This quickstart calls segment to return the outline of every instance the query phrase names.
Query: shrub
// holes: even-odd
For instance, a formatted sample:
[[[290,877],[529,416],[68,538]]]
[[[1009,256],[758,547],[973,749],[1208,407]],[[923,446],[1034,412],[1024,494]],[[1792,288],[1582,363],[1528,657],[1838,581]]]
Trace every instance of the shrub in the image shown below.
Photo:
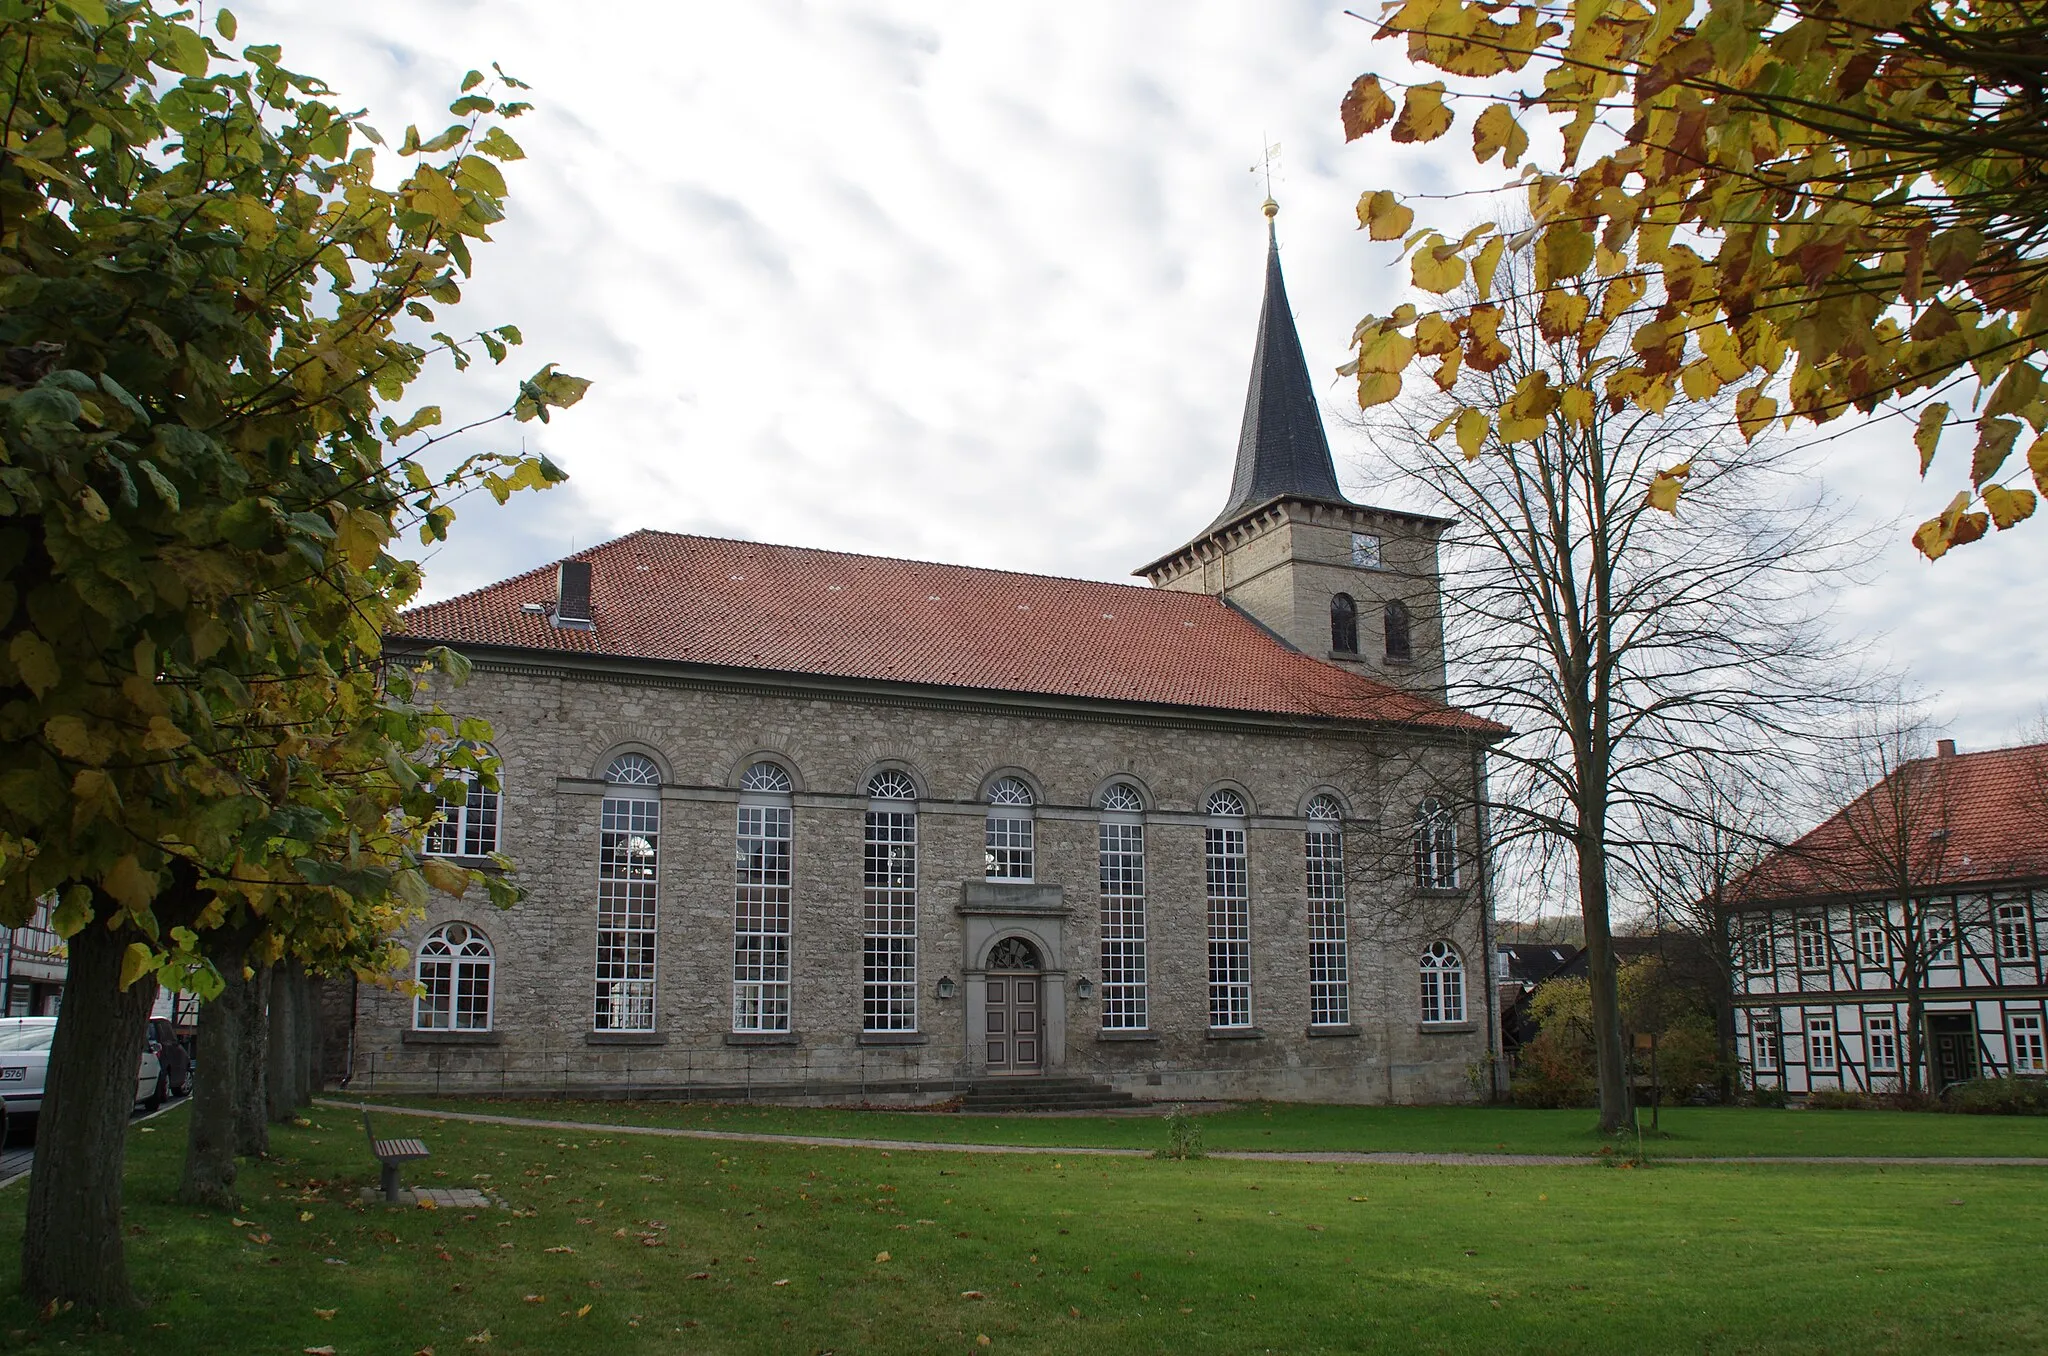
[[[1771,1085],[1760,1085],[1751,1090],[1751,1100],[1756,1107],[1763,1108],[1781,1109],[1787,1106],[1788,1100],[1786,1092],[1781,1086]]]
[[[1943,1101],[1947,1110],[1969,1114],[2048,1115],[2048,1078],[2012,1076],[1975,1079],[1953,1085],[1943,1092]]]
[[[1202,1131],[1199,1122],[1188,1113],[1184,1105],[1176,1105],[1166,1119],[1168,1144],[1155,1156],[1168,1159],[1185,1160],[1202,1159],[1207,1155],[1202,1143]]]
[[[1839,1088],[1835,1089],[1822,1089],[1811,1092],[1806,1099],[1806,1107],[1815,1110],[1843,1110],[1858,1111],[1879,1109],[1880,1103],[1864,1091],[1854,1089]]]
[[[1547,1028],[1522,1049],[1516,1073],[1510,1088],[1511,1101],[1517,1106],[1544,1109],[1589,1107],[1597,1104],[1596,1087],[1588,1059],[1583,1059],[1575,1043],[1561,1036],[1557,1030]]]

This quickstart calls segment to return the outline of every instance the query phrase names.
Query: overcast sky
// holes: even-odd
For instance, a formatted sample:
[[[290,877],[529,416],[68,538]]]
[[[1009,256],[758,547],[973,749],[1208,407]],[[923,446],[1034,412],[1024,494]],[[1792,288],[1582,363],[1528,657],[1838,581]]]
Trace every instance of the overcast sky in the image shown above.
[[[1471,165],[1464,126],[1431,147],[1343,146],[1336,103],[1360,70],[1394,68],[1396,52],[1334,3],[1295,0],[1013,4],[531,3],[526,0],[311,0],[235,5],[243,42],[283,42],[288,65],[322,76],[394,141],[408,121],[438,131],[463,71],[495,61],[532,85],[536,111],[510,126],[531,157],[512,168],[510,209],[459,314],[463,329],[517,322],[528,344],[507,370],[424,381],[414,392],[458,415],[509,402],[513,379],[550,359],[598,384],[572,412],[490,436],[544,449],[573,476],[561,489],[467,512],[428,569],[434,597],[470,589],[640,526],[1118,581],[1195,533],[1223,506],[1245,390],[1264,253],[1262,146],[1279,142],[1280,236],[1293,304],[1347,488],[1367,503],[1385,495],[1360,477],[1361,435],[1332,418],[1349,396],[1335,373],[1355,320],[1404,299],[1407,269],[1356,231],[1351,208],[1361,188],[1440,189],[1493,182]],[[1960,470],[1919,485],[1907,431],[1897,421],[1836,439],[1825,461],[1830,481],[1874,524],[1900,518],[1875,581],[1842,591],[1839,620],[1918,679],[1965,748],[2006,742],[2043,709],[2048,518],[1927,566],[1905,543],[1906,527],[1937,510]]]

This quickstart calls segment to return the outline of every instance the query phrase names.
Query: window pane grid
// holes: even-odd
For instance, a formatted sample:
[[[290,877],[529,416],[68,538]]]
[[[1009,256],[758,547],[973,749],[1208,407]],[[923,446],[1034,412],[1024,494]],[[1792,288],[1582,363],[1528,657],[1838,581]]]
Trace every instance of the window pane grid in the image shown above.
[[[500,794],[483,786],[472,776],[463,799],[449,797],[441,799],[439,819],[427,828],[422,848],[424,854],[440,856],[488,856],[499,849]]]
[[[1209,827],[1205,829],[1205,871],[1207,887],[1209,931],[1209,1007],[1211,1028],[1249,1027],[1251,1021],[1248,869],[1245,834],[1243,829]]]
[[[601,802],[596,979],[593,1021],[596,1030],[651,1031],[654,1026],[655,936],[657,919],[660,806],[659,800],[608,796]]]
[[[1798,968],[1803,971],[1821,971],[1826,969],[1828,960],[1825,936],[1820,918],[1800,917],[1796,924],[1796,947]]]
[[[1350,1022],[1348,1002],[1348,958],[1342,837],[1335,829],[1316,829],[1305,834],[1306,891],[1308,904],[1311,1023],[1318,1025],[1346,1025]]]
[[[737,812],[735,871],[733,1030],[745,1032],[782,1032],[790,1030],[790,936],[792,811],[786,806],[740,805]]]
[[[1104,822],[1099,827],[1101,1019],[1105,1030],[1142,1030],[1148,1026],[1146,959],[1145,842],[1142,824]]]
[[[1888,1016],[1868,1016],[1865,1021],[1867,1059],[1871,1073],[1892,1073],[1898,1070],[1898,1048],[1895,1018]]]
[[[1757,1072],[1775,1072],[1779,1066],[1779,1036],[1775,1014],[1752,1014],[1751,1027],[1752,1069]]]
[[[1419,967],[1422,1017],[1423,1023],[1457,1023],[1465,1020],[1465,1006],[1462,958],[1448,942],[1440,941],[1432,944],[1424,953]]]
[[[2048,1073],[2048,1044],[2044,1044],[2042,1017],[2031,1015],[2014,1015],[2009,1018],[2012,1063],[2014,1073]]]
[[[1034,872],[1034,821],[1029,818],[1013,818],[991,814],[986,820],[985,838],[987,879],[1032,880]]]
[[[1996,909],[1996,929],[1998,956],[2002,962],[2024,962],[2032,959],[2033,951],[2030,922],[2026,905],[2005,904]]]
[[[1416,886],[1427,889],[1456,889],[1459,883],[1456,847],[1456,823],[1449,811],[1433,799],[1424,801],[1417,811],[1414,845]]]
[[[1808,1067],[1814,1072],[1831,1073],[1837,1069],[1837,1057],[1834,1024],[1832,1018],[1808,1017],[1807,1022]]]
[[[913,1031],[917,1029],[916,904],[917,870],[917,830],[914,812],[872,811],[866,815],[864,859],[865,922],[863,968],[863,1029],[869,1031]]]

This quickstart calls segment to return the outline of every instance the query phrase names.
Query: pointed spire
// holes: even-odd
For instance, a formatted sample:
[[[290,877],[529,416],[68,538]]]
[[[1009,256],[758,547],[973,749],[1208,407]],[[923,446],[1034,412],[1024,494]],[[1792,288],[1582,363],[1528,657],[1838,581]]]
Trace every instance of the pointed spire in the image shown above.
[[[1283,494],[1344,502],[1284,286],[1274,223],[1279,207],[1270,197],[1262,207],[1269,223],[1269,245],[1262,310],[1229,502],[1210,529]]]

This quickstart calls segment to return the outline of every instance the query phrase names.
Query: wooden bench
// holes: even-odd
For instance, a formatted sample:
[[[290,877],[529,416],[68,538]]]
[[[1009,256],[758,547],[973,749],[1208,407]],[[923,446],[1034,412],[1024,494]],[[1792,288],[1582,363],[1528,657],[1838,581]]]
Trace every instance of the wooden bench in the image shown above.
[[[399,1201],[401,1188],[399,1169],[401,1164],[431,1157],[430,1152],[419,1139],[411,1138],[379,1140],[372,1129],[369,1112],[363,1111],[363,1125],[373,1154],[380,1163],[380,1182],[382,1193],[386,1201],[395,1203]]]

